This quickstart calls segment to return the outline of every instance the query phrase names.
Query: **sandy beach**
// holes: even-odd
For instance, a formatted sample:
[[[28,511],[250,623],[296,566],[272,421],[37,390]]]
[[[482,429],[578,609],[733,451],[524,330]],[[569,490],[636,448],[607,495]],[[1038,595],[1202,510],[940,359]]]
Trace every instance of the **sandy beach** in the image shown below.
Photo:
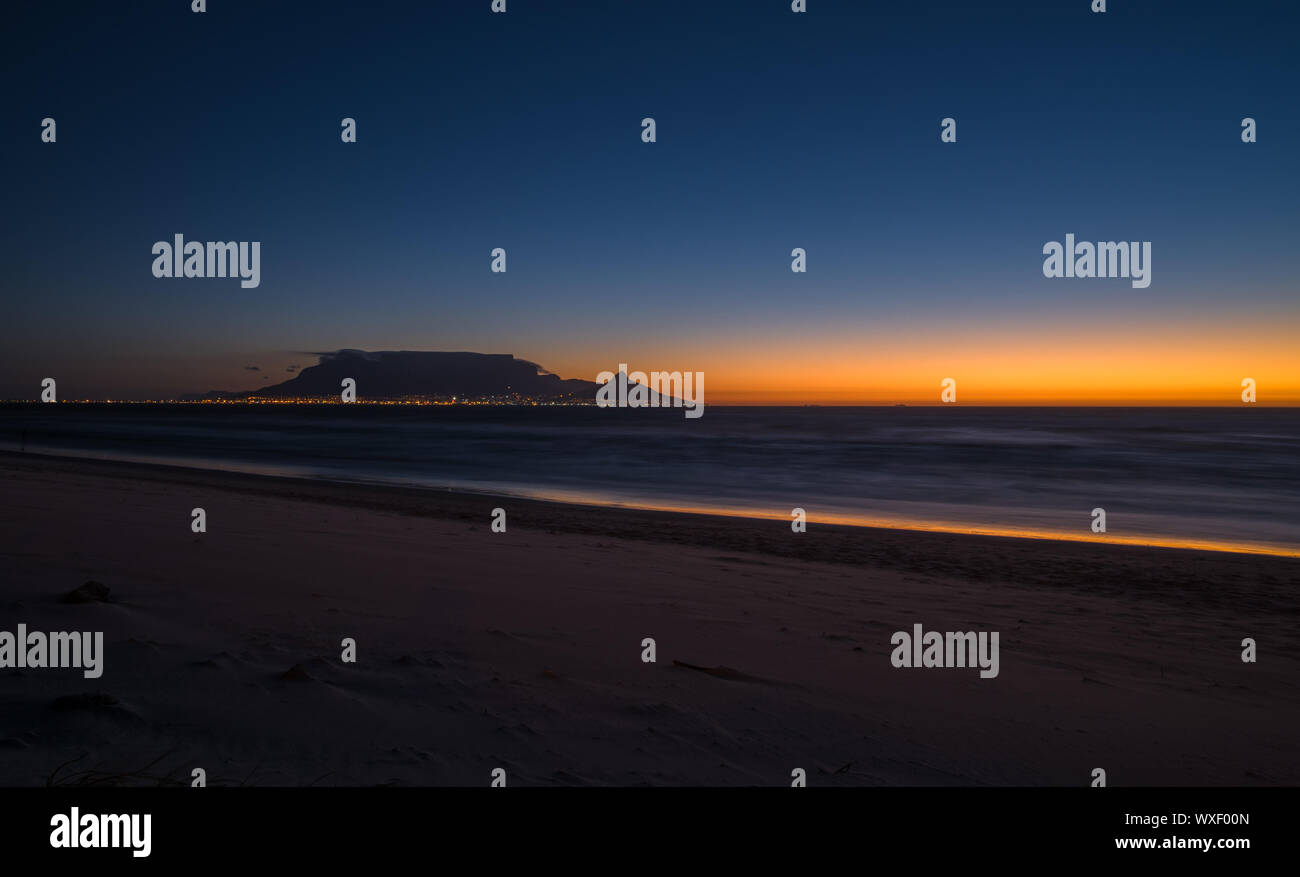
[[[493,769],[504,768],[510,785],[788,785],[794,768],[806,769],[809,786],[920,785],[1089,785],[1093,768],[1104,768],[1109,785],[1294,785],[1300,782],[1300,642],[1296,629],[1300,560],[1281,557],[819,525],[813,508],[807,533],[793,533],[787,522],[586,507],[450,492],[339,484],[145,465],[6,454],[1,457],[0,630],[104,631],[103,677],[88,680],[76,669],[0,669],[0,785],[189,783],[193,768],[205,769],[209,785],[489,785]],[[890,635],[918,623],[935,630],[1000,631],[1000,674],[985,680],[973,669],[898,669],[890,664]],[[68,604],[59,599],[92,580],[110,588],[110,600]],[[1245,636],[1258,641],[1258,663],[1240,660]],[[207,510],[207,533],[190,532],[194,507]],[[508,532],[491,532],[491,511],[506,508]],[[357,662],[341,661],[343,638],[355,638]],[[646,637],[656,640],[657,662],[641,661]]]

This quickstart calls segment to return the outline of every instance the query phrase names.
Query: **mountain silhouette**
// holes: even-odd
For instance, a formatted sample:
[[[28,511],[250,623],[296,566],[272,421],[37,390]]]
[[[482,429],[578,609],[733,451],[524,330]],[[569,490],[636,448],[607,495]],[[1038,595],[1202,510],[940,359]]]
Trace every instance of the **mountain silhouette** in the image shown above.
[[[212,392],[202,398],[312,398],[339,397],[345,378],[355,379],[358,400],[375,400],[417,396],[472,399],[514,396],[550,400],[593,399],[598,386],[595,382],[576,379],[563,379],[532,362],[516,358],[509,354],[487,354],[467,352],[386,351],[374,352],[346,349],[331,353],[322,353],[318,365],[303,368],[295,377],[281,383],[239,393]]]

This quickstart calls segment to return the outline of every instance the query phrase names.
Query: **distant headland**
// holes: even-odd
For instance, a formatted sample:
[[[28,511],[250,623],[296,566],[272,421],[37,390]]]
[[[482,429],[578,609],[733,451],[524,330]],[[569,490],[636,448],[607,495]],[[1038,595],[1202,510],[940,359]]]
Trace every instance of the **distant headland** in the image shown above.
[[[373,351],[345,349],[320,355],[319,364],[302,369],[295,377],[278,384],[247,391],[217,391],[181,397],[181,401],[236,401],[337,399],[347,379],[354,381],[358,398],[369,400],[444,401],[496,401],[591,402],[598,386],[595,382],[577,379],[563,379],[532,362],[509,355],[467,352]]]

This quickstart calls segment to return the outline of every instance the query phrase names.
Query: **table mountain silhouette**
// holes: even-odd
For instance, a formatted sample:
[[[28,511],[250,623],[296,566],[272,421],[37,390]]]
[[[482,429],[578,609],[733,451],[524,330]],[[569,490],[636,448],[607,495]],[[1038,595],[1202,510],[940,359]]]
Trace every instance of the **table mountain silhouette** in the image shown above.
[[[577,379],[563,379],[532,362],[516,358],[512,355],[465,352],[387,351],[374,352],[347,349],[321,355],[319,364],[302,369],[294,378],[278,384],[240,393],[207,395],[234,398],[306,398],[339,396],[345,377],[356,380],[357,398],[361,400],[389,399],[413,396],[453,397],[469,399],[518,395],[536,399],[593,399],[598,385],[594,382]]]

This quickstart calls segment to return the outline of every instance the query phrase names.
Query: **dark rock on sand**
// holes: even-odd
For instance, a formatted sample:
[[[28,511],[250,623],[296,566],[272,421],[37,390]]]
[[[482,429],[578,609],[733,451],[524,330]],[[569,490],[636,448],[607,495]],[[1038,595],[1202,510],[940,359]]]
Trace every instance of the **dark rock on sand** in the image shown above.
[[[102,583],[92,580],[60,597],[59,602],[69,604],[80,604],[96,602],[110,603],[116,600],[111,594],[110,588]]]
[[[314,677],[310,674],[302,664],[295,664],[288,670],[281,674],[279,678],[286,681],[293,681],[297,682],[310,681],[315,681]]]
[[[111,711],[121,708],[121,703],[118,698],[110,694],[93,692],[58,697],[51,703],[51,707],[58,711],[69,711],[82,710],[94,712]]]

